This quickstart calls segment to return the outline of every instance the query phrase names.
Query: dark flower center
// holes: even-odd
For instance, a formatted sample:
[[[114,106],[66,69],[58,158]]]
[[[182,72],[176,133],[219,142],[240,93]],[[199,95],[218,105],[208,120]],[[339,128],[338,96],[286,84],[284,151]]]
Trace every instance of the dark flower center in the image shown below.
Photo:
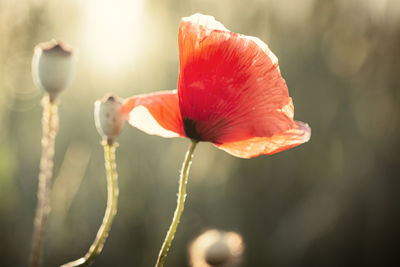
[[[201,135],[202,134],[199,134],[196,128],[197,123],[195,120],[188,118],[183,118],[183,125],[186,136],[194,140],[198,141],[202,141],[204,140]]]

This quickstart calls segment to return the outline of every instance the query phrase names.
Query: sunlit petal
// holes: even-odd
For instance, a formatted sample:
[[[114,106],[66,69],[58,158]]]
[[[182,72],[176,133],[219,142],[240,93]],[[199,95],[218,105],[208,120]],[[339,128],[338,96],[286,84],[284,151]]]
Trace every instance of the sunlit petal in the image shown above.
[[[295,121],[294,127],[288,130],[283,133],[274,135],[271,137],[256,137],[249,139],[237,142],[225,143],[221,145],[215,145],[219,148],[235,156],[243,158],[250,158],[258,156],[264,154],[269,155],[277,153],[291,148],[297,146],[306,142],[310,139],[311,134],[311,130],[307,123]]]
[[[178,98],[176,90],[173,90],[135,96],[126,100],[122,108],[122,112],[128,116],[129,123],[135,127],[151,135],[158,135],[162,137],[174,137],[185,136],[184,134],[181,117],[178,104]]]
[[[216,143],[232,142],[255,137],[270,137],[275,134],[285,132],[293,127],[293,105],[285,82],[280,73],[276,56],[271,52],[266,44],[257,38],[234,33],[229,31],[220,23],[210,16],[196,14],[190,17],[182,19],[179,32],[180,74],[178,82],[179,102],[183,119],[190,121],[189,130],[193,137]]]

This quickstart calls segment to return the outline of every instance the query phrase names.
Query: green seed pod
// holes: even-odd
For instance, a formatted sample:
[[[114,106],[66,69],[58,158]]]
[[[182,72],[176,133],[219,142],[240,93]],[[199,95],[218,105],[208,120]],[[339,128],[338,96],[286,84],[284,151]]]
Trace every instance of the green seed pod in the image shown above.
[[[99,133],[108,144],[113,144],[116,138],[120,133],[123,127],[125,121],[125,117],[121,111],[122,106],[122,102],[120,98],[112,95],[106,95],[104,98],[95,102],[95,106],[94,115],[96,127]]]
[[[71,47],[59,41],[52,40],[48,42],[39,43],[34,49],[34,53],[32,63],[32,73],[34,82],[36,86],[47,92],[50,97],[50,101],[54,101],[58,94],[68,86],[71,82],[75,73],[77,58]]]

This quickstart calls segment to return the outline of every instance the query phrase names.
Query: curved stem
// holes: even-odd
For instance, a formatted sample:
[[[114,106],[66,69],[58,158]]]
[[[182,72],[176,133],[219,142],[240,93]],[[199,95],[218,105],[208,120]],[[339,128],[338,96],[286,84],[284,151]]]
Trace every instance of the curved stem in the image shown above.
[[[42,118],[42,134],[41,143],[42,149],[40,163],[40,170],[38,178],[38,191],[37,196],[38,200],[35,218],[34,221],[34,230],[31,255],[31,267],[37,267],[40,265],[43,240],[44,239],[46,222],[51,208],[50,204],[51,186],[51,180],[53,172],[55,139],[58,128],[58,121],[57,104],[54,100],[50,100],[49,96],[45,95],[42,100],[43,111]]]
[[[95,239],[85,256],[77,260],[62,265],[62,267],[87,266],[91,264],[94,260],[97,255],[101,253],[102,249],[107,238],[114,218],[116,214],[117,210],[118,194],[119,194],[118,183],[118,175],[116,169],[115,156],[115,152],[116,146],[113,144],[104,143],[104,149],[105,165],[107,173],[107,206],[103,220],[102,224],[99,229]]]
[[[175,210],[173,219],[164,241],[160,250],[158,258],[155,266],[160,267],[164,266],[164,263],[167,256],[168,251],[174,238],[175,233],[179,224],[181,215],[184,209],[184,204],[186,197],[186,188],[190,167],[192,163],[193,155],[196,146],[198,141],[192,140],[186,154],[182,167],[180,175],[179,185],[179,189],[177,201],[177,206]]]

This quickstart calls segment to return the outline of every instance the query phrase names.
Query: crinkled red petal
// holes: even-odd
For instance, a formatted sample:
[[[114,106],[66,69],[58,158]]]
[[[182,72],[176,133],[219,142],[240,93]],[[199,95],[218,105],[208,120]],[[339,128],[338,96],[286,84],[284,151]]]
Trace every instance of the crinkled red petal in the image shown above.
[[[125,114],[126,114],[130,123],[131,124],[141,130],[149,134],[158,135],[164,137],[179,137],[177,136],[186,137],[183,129],[182,120],[179,108],[177,92],[174,90],[172,91],[165,91],[149,94],[137,95],[126,100],[121,110]]]
[[[268,155],[274,154],[291,148],[299,145],[306,142],[310,139],[311,134],[311,130],[307,123],[295,121],[293,128],[279,134],[276,134],[270,137],[256,137],[249,139],[235,142],[220,144],[222,145],[214,144],[219,148],[237,157],[246,158],[250,158],[265,154]]]
[[[220,144],[239,141],[257,137],[272,137],[294,128],[293,112],[288,112],[292,104],[285,81],[282,77],[279,69],[277,59],[264,43],[258,39],[230,32],[211,17],[198,14],[182,20],[179,31],[179,45],[180,69],[178,82],[179,102],[182,118],[189,121],[190,132],[198,138],[202,140]]]

